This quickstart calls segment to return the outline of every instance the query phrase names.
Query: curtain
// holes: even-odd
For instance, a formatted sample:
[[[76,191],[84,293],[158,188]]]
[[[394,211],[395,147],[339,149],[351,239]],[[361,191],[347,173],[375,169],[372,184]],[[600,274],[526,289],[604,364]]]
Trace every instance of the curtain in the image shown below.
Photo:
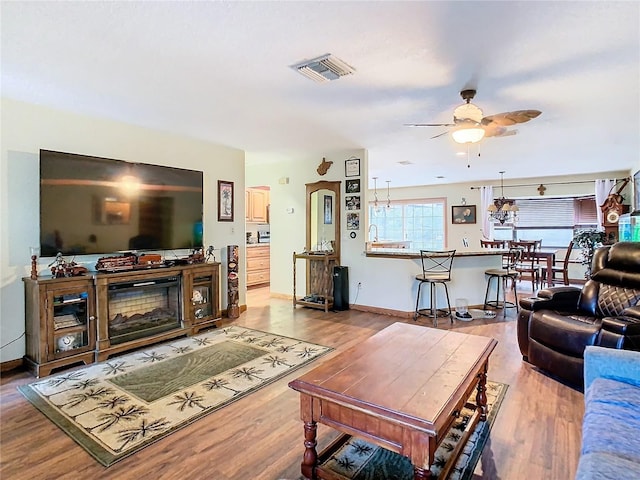
[[[489,205],[493,202],[493,186],[484,186],[480,188],[481,198],[481,203],[480,207],[481,215],[481,229],[484,239],[492,239],[492,224],[488,210]]]
[[[597,225],[597,230],[604,230],[603,223],[603,219],[602,212],[600,206],[604,203],[608,196],[608,195],[616,184],[616,180],[606,179],[597,179],[595,182],[595,199],[596,203]]]

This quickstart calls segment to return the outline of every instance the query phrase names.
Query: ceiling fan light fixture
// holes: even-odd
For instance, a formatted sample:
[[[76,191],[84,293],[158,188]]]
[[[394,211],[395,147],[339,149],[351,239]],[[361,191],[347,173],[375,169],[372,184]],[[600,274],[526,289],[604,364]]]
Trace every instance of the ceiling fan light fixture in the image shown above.
[[[452,132],[452,137],[454,141],[461,144],[468,143],[476,143],[483,139],[486,131],[480,127],[469,127],[467,128],[461,128],[457,129]]]
[[[474,122],[479,124],[482,120],[483,114],[482,110],[474,104],[470,103],[466,103],[457,107],[454,111],[454,121],[459,120],[463,121],[466,120],[470,120]]]

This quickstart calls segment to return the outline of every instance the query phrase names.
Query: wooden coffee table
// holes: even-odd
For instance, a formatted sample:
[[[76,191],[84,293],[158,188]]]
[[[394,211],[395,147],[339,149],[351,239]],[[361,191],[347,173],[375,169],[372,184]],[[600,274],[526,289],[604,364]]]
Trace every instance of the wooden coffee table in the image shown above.
[[[394,323],[362,343],[338,355],[289,383],[290,388],[300,392],[300,413],[304,426],[304,451],[301,472],[308,479],[336,479],[341,477],[323,467],[321,463],[340,447],[352,435],[408,457],[414,467],[414,479],[425,479],[431,477],[430,467],[433,463],[436,449],[474,390],[477,389],[475,410],[459,444],[461,449],[479,420],[486,421],[486,377],[489,357],[498,342],[494,339],[402,323]],[[317,422],[344,433],[319,455],[316,450]],[[460,452],[456,450],[440,475],[445,479]]]

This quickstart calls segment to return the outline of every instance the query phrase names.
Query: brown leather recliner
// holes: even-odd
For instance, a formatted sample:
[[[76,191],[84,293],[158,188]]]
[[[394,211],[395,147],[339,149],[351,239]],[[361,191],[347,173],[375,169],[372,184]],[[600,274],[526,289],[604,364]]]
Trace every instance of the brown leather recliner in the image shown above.
[[[525,361],[576,387],[583,387],[583,354],[587,344],[620,349],[640,350],[640,242],[619,242],[596,250],[592,263],[591,276],[582,289],[570,286],[553,287],[540,290],[535,298],[521,298],[517,329],[519,347]]]

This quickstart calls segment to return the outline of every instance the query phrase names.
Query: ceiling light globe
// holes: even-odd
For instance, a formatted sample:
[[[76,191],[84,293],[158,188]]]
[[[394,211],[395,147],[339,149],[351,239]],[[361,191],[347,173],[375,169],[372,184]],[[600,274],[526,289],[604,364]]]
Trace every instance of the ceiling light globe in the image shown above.
[[[484,129],[479,127],[474,127],[470,128],[463,128],[452,131],[452,136],[455,142],[463,144],[464,143],[475,143],[480,141],[484,137],[485,133]]]

